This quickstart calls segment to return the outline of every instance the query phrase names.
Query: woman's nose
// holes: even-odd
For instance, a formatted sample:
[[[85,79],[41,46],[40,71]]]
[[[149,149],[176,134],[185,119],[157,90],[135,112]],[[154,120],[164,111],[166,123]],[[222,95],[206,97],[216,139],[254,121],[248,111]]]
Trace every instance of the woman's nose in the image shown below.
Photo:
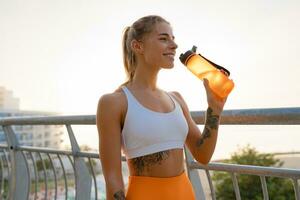
[[[171,48],[173,49],[177,49],[178,46],[174,40],[173,40],[171,44]]]

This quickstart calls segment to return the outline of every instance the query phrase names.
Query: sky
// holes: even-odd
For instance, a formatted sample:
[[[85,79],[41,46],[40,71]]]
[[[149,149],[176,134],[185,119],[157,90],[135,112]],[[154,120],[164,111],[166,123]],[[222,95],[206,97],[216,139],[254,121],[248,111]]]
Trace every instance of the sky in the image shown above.
[[[98,100],[103,94],[112,92],[126,79],[122,62],[121,42],[123,29],[142,16],[153,14],[159,15],[170,21],[178,46],[176,58],[194,45],[198,46],[198,52],[216,63],[229,69],[235,86],[226,103],[225,109],[265,108],[282,107],[299,107],[300,93],[300,85],[298,81],[300,73],[300,61],[299,57],[300,47],[300,0],[229,0],[223,1],[205,0],[166,1],[156,0],[146,1],[136,0],[132,1],[58,0],[0,0],[0,85],[13,92],[15,97],[20,98],[20,109],[25,110],[48,111],[69,115],[95,114]],[[299,127],[295,126],[287,128],[283,126],[269,127],[259,127],[221,126],[220,136],[214,158],[222,158],[235,150],[238,144],[245,144],[250,141],[261,151],[287,151],[298,150]],[[166,91],[180,91],[191,111],[207,109],[205,92],[202,82],[192,74],[176,59],[174,69],[160,71],[157,84]],[[97,148],[96,129],[93,125],[85,130],[74,127],[79,144],[85,143]],[[289,133],[282,142],[284,132]],[[263,139],[261,132],[265,133]]]
[[[14,96],[20,99],[20,109],[25,110],[37,110],[58,112],[64,114],[95,114],[98,100],[102,94],[113,92],[125,79],[125,75],[122,63],[121,40],[124,27],[130,25],[140,17],[151,14],[161,15],[171,23],[178,47],[176,57],[196,44],[198,52],[215,62],[231,70],[231,77],[235,83],[235,88],[228,98],[225,109],[259,108],[266,107],[292,107],[299,106],[300,86],[297,82],[300,72],[300,61],[299,57],[300,47],[300,1],[292,0],[250,0],[206,1],[200,0],[172,1],[161,1],[157,0],[145,1],[84,1],[74,0],[70,1],[52,0],[39,1],[35,0],[0,0],[0,85],[14,92]],[[158,82],[161,88],[168,91],[179,90],[191,110],[205,110],[207,105],[204,88],[202,82],[192,74],[176,59],[174,68],[170,70],[162,70],[159,75]]]

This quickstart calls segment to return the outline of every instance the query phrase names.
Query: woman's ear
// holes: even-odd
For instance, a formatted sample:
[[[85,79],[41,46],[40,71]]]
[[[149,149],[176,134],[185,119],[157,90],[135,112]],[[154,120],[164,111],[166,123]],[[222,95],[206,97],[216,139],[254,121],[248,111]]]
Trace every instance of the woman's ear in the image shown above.
[[[134,52],[139,54],[143,54],[143,46],[142,42],[138,41],[134,39],[134,40],[131,41],[131,47]]]

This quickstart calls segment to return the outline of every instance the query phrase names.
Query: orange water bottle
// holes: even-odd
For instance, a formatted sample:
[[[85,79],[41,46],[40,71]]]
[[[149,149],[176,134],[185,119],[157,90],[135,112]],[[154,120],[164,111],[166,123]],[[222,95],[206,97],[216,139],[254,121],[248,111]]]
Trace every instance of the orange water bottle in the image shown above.
[[[216,64],[199,54],[196,54],[196,46],[193,46],[192,50],[190,50],[180,55],[179,59],[192,73],[202,80],[204,78],[208,79],[209,83],[209,86],[215,94],[221,98],[223,98],[227,97],[234,87],[234,82],[230,79],[227,77],[231,74],[230,73],[227,69]]]

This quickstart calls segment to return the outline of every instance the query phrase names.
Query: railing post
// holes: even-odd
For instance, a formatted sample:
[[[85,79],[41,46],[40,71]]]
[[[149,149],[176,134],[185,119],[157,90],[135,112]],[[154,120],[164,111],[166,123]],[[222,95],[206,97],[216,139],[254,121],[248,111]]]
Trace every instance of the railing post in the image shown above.
[[[9,199],[18,200],[23,200],[27,199],[30,185],[29,176],[25,158],[22,154],[21,152],[16,149],[19,145],[17,138],[11,126],[3,126],[3,129],[6,136],[7,143],[10,148],[9,152],[10,156],[11,164],[11,173],[9,179]]]
[[[293,184],[295,195],[295,199],[298,200],[300,199],[300,195],[299,188],[298,180],[297,179],[293,179]]]
[[[194,161],[193,157],[190,152],[188,148],[185,146],[184,150],[185,154],[186,165],[188,174],[188,176],[193,186],[193,187],[196,197],[197,200],[204,200],[206,199],[205,196],[201,182],[201,180],[197,169],[191,169],[190,167],[190,163]]]
[[[263,194],[264,200],[269,200],[269,198],[267,186],[266,180],[265,176],[260,176],[260,182],[261,180]]]
[[[211,193],[211,196],[212,200],[216,200],[216,195],[215,191],[211,177],[210,173],[208,169],[205,170],[206,174],[208,180]]]
[[[240,192],[238,182],[236,175],[236,173],[234,172],[232,173],[230,173],[233,184],[234,189],[236,198],[236,200],[241,200]]]
[[[72,153],[74,157],[75,178],[75,182],[76,200],[80,200],[91,199],[91,192],[92,178],[87,167],[85,162],[83,158],[79,157],[76,154],[81,151],[77,142],[72,129],[71,127],[72,126],[67,124],[66,126],[69,135],[70,141],[72,148]]]

